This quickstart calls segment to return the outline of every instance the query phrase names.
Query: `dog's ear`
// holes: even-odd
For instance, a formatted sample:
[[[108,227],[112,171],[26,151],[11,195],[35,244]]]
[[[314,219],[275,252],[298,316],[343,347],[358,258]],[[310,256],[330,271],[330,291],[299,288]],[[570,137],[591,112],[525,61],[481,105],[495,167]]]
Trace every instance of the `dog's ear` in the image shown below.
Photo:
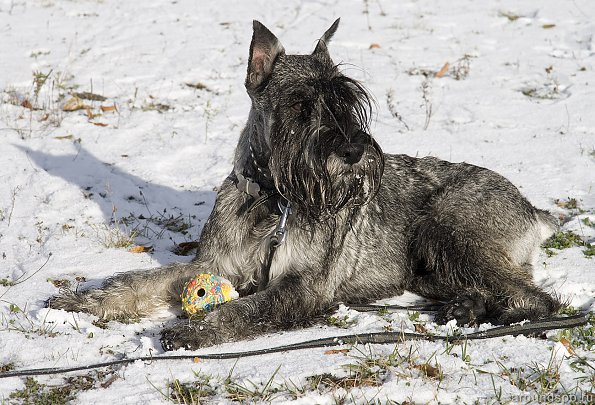
[[[268,30],[260,21],[253,20],[253,32],[248,63],[247,75],[245,85],[248,90],[254,90],[263,83],[270,74],[274,63],[277,57],[285,52],[283,47],[275,35]]]
[[[313,55],[317,55],[326,56],[330,58],[328,51],[328,47],[327,46],[330,41],[335,33],[339,25],[340,19],[339,17],[324,34],[319,40],[315,49],[313,52]]]

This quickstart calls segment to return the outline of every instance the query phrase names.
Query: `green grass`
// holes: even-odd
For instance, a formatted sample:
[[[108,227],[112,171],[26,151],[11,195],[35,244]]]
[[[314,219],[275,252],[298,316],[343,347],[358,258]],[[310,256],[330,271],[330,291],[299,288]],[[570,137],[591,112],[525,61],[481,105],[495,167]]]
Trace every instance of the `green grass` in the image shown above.
[[[435,353],[424,360],[417,355],[417,350],[412,347],[405,351],[401,346],[397,345],[389,355],[380,355],[353,348],[361,354],[350,357],[355,361],[341,366],[344,372],[339,375],[328,373],[317,374],[306,378],[307,384],[306,388],[311,391],[326,392],[342,389],[347,390],[362,387],[379,387],[387,380],[404,376],[408,378],[416,376],[435,381],[441,381],[444,377],[441,367],[436,360]]]
[[[543,243],[542,247],[549,249],[554,249],[561,250],[569,248],[576,246],[582,246],[585,244],[579,235],[571,231],[559,231]]]
[[[238,379],[233,377],[234,366],[226,377],[215,377],[199,372],[195,372],[195,377],[192,381],[184,382],[176,379],[167,384],[167,393],[159,389],[152,384],[165,399],[171,402],[179,404],[194,404],[209,403],[215,395],[221,395],[233,402],[246,403],[269,402],[279,395],[286,395],[293,398],[303,395],[303,389],[292,384],[274,382],[281,365],[276,369],[267,381],[252,381],[248,379]]]
[[[565,338],[570,344],[573,349],[582,349],[587,351],[591,351],[595,350],[595,313],[590,311],[587,315],[588,323],[585,325],[569,329],[565,329],[559,332],[556,337],[558,341],[562,338]],[[580,312],[572,307],[568,307],[571,309],[562,312],[572,315]]]
[[[595,245],[591,244],[588,244],[587,248],[583,250],[583,253],[586,257],[591,258],[595,256]]]
[[[70,403],[75,400],[79,392],[101,387],[106,388],[118,377],[111,372],[96,371],[85,375],[65,378],[62,384],[54,385],[49,385],[40,383],[35,379],[31,377],[27,377],[24,382],[24,387],[10,393],[8,403],[15,403],[29,405],[58,405]]]
[[[10,302],[8,315],[0,312],[0,330],[15,331],[20,332],[26,335],[35,335],[49,337],[54,337],[58,335],[58,333],[54,331],[56,324],[52,322],[46,322],[45,318],[39,321],[29,316],[27,310],[23,310],[18,306]]]
[[[264,383],[256,383],[249,380],[238,382],[232,380],[231,377],[233,370],[233,368],[224,382],[224,388],[226,392],[226,396],[234,402],[249,402],[253,403],[258,402],[269,402],[281,393],[279,387],[273,387],[274,380],[281,366],[280,364],[268,380]]]
[[[11,371],[15,369],[15,364],[12,362],[8,362],[10,363],[1,364],[0,367],[0,374],[5,373]]]
[[[333,326],[344,329],[346,329],[357,323],[357,321],[350,319],[349,315],[345,315],[341,316],[330,316],[326,318],[326,321],[328,325]]]
[[[162,211],[148,216],[132,214],[119,220],[126,228],[130,229],[135,233],[135,237],[139,236],[150,240],[163,238],[166,231],[180,234],[193,240],[190,234],[190,232],[194,225],[197,218],[196,215],[186,215],[181,213],[173,214],[168,214],[166,208]],[[138,199],[131,195],[128,200],[133,200]],[[145,203],[139,200],[138,203]]]
[[[7,287],[13,286],[14,282],[5,278],[1,278],[3,279],[0,279],[0,286]]]
[[[25,381],[25,385],[22,389],[14,391],[9,395],[9,398],[23,404],[48,405],[52,405],[65,404],[70,401],[74,400],[76,396],[72,387],[64,386],[49,386],[39,383],[34,379],[28,376]]]
[[[176,379],[167,386],[170,391],[168,399],[173,402],[183,404],[198,404],[203,399],[211,397],[215,395],[216,391],[211,382],[211,377],[207,375],[197,372],[199,373],[195,373],[195,380],[190,382],[183,383]]]
[[[584,255],[589,258],[595,256],[595,245],[585,242],[579,235],[572,231],[560,231],[557,232],[542,244],[542,248],[544,248],[547,255],[551,257],[557,254],[556,250],[562,250],[574,247],[584,247],[583,252]]]
[[[555,198],[554,203],[560,207],[563,208],[570,210],[577,209],[579,208],[578,202],[576,198],[572,198],[568,197],[568,198],[564,200],[562,199],[556,199]]]

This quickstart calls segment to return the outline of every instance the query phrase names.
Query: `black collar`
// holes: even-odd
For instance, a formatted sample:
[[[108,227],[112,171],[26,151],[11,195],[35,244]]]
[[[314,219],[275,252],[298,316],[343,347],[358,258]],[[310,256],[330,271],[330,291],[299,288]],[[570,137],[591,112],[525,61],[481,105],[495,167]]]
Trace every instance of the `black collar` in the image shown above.
[[[251,143],[250,144],[250,157],[241,173],[237,168],[235,171],[236,180],[235,185],[238,190],[251,196],[253,200],[248,209],[250,211],[259,206],[271,198],[279,195],[275,187],[270,170],[266,167],[260,164]]]

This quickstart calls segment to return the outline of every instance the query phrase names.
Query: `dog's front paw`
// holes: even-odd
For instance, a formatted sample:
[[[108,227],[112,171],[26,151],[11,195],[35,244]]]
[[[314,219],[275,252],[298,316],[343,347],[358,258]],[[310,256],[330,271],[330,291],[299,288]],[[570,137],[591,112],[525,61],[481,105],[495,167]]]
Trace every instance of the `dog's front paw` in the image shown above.
[[[435,321],[440,324],[445,324],[451,320],[455,319],[458,325],[472,325],[478,323],[486,314],[485,302],[482,298],[473,296],[461,296],[446,304],[438,311],[435,317]]]
[[[160,341],[163,349],[166,351],[176,350],[182,348],[189,350],[194,350],[203,347],[211,346],[221,342],[215,328],[213,328],[209,322],[203,321],[198,321],[186,320],[162,331]]]

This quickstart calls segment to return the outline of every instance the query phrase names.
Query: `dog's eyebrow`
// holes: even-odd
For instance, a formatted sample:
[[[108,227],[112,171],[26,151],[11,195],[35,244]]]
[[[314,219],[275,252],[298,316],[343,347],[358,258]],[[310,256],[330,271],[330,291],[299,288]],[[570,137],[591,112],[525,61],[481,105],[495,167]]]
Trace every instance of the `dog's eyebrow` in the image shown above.
[[[311,93],[309,93],[303,90],[297,91],[290,94],[289,93],[289,97],[287,97],[287,104],[292,104],[297,100],[311,100],[312,98],[312,94],[314,93],[314,89],[313,88]]]
[[[320,105],[329,113],[333,120],[336,126],[344,137],[348,140],[348,137],[342,126],[337,119],[337,118],[334,112],[329,108],[324,99],[325,98],[320,98]]]

